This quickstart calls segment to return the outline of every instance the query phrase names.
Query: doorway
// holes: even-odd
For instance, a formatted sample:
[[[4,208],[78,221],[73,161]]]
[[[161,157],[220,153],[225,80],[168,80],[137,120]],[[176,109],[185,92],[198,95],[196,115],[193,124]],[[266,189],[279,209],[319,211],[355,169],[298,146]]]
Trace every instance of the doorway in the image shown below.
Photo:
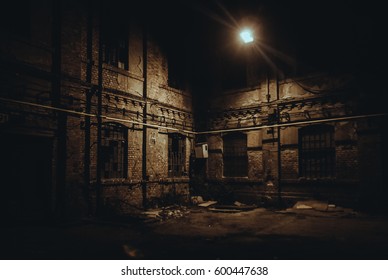
[[[29,221],[33,222],[46,220],[49,216],[50,212],[50,200],[52,176],[52,139],[47,137],[43,137],[23,135],[0,134],[1,139],[0,152],[0,178],[2,187],[1,196],[1,214],[2,220],[18,222],[21,221]]]

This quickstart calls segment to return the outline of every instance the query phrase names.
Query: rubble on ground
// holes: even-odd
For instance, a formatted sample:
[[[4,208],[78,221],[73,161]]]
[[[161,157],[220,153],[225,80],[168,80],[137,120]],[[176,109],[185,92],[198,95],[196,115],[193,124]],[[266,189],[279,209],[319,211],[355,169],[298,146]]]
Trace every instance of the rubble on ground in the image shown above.
[[[147,218],[157,220],[163,221],[165,220],[172,219],[181,218],[189,214],[191,212],[185,206],[173,205],[174,206],[162,207],[164,208],[151,209],[147,211],[142,212]]]
[[[204,201],[202,197],[203,196],[192,196],[191,198],[191,202],[193,205],[197,205],[203,203]]]
[[[198,204],[198,206],[203,207],[208,207],[210,206],[219,203],[216,201],[208,201]]]
[[[319,211],[328,211],[329,209],[329,203],[324,201],[312,200],[308,200],[304,201],[299,201],[294,204],[293,209],[311,209]],[[330,209],[334,209],[335,207],[335,205],[331,204],[330,205]]]

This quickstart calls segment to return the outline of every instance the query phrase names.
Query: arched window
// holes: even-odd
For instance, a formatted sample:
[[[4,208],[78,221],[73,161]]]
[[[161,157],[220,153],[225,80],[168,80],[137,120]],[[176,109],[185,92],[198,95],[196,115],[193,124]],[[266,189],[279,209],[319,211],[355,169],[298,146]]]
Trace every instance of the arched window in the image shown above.
[[[307,178],[329,178],[335,176],[335,154],[334,131],[334,127],[329,125],[314,125],[299,129],[299,176]]]
[[[248,173],[248,167],[247,144],[247,136],[242,133],[232,133],[234,134],[229,134],[223,137],[223,149],[224,177],[246,177]]]
[[[120,124],[114,123],[103,123],[102,127],[101,158],[102,162],[101,166],[102,170],[102,177],[107,179],[114,178],[126,178],[128,173],[128,128]]]

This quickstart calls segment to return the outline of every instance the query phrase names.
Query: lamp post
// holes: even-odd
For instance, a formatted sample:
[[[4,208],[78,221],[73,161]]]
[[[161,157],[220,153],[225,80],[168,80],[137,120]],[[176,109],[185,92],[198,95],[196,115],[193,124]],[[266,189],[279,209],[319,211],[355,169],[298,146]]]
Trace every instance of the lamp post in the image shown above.
[[[278,203],[280,207],[282,203],[281,193],[282,189],[281,188],[281,146],[280,135],[281,131],[280,126],[280,112],[278,104],[276,107],[276,123],[278,124],[277,129],[277,181]],[[247,45],[255,43],[255,38],[254,31],[249,28],[245,28],[240,31],[239,36],[243,43]],[[276,79],[276,98],[279,102],[280,99],[279,88],[279,83],[278,74],[276,71],[275,75]],[[270,103],[270,89],[269,85],[270,83],[268,69],[267,72],[267,102]]]

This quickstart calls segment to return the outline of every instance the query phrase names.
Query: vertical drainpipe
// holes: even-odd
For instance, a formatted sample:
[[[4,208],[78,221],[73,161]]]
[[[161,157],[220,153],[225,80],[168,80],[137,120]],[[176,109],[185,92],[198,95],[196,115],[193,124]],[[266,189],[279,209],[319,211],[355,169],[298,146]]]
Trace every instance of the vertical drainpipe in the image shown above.
[[[103,33],[102,29],[103,21],[102,13],[103,9],[101,2],[99,9],[99,36],[98,41],[99,39],[98,48],[98,78],[97,101],[97,157],[96,180],[96,214],[100,216],[102,208],[101,194],[102,182],[101,183],[102,173],[102,148],[101,150],[102,142],[102,100],[103,78],[103,67],[102,69],[103,52],[102,54],[103,46],[102,37]]]
[[[148,60],[147,56],[148,52],[147,24],[146,20],[143,28],[143,76],[144,80],[143,85],[143,98],[144,102],[143,113],[143,123],[146,124],[147,122],[147,84],[148,86],[147,79],[147,70]],[[143,200],[142,202],[144,210],[147,208],[147,179],[148,181],[147,172],[147,126],[143,125],[142,136],[142,195]]]
[[[281,204],[281,191],[282,193],[281,182],[282,173],[281,166],[281,137],[280,139],[281,129],[279,125],[277,128],[277,147],[278,153],[277,151],[277,156],[278,168],[277,166],[278,172],[277,180],[278,190],[278,202],[280,206]],[[277,99],[278,103],[280,101],[279,84],[279,80],[278,73],[276,73],[276,89]],[[279,103],[277,106],[277,123],[280,124],[280,112],[279,107],[280,109]]]
[[[270,81],[268,69],[266,71],[266,75],[267,91],[267,96],[266,94],[267,102],[269,103],[271,98],[270,91]]]
[[[55,208],[56,216],[60,219],[64,219],[66,216],[66,177],[67,131],[67,116],[65,112],[57,112],[57,130],[56,135],[57,139],[56,156],[57,159],[56,164],[56,199]],[[52,44],[53,48],[52,57],[52,92],[51,94],[53,106],[61,108],[61,53],[61,19],[62,21],[61,12],[61,1],[53,1],[53,15],[52,38]]]
[[[88,0],[87,37],[87,58],[86,81],[90,87],[86,92],[86,101],[85,112],[89,115],[91,112],[91,100],[93,93],[92,83],[92,79],[93,51],[92,47],[93,35],[93,17],[92,2]],[[91,199],[89,190],[90,184],[90,145],[91,141],[90,136],[90,124],[91,124],[89,116],[85,116],[84,153],[84,199],[86,200],[88,208],[88,214],[91,214]]]

